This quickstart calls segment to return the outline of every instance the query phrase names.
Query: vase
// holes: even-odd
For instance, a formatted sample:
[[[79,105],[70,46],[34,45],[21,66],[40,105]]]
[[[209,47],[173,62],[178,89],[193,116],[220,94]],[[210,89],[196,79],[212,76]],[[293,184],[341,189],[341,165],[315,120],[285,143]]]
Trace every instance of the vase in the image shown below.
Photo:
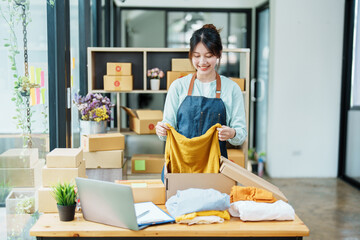
[[[107,121],[98,121],[100,122],[92,121],[86,121],[80,120],[80,134],[82,135],[97,134],[102,133],[106,133],[106,131]]]
[[[68,206],[64,206],[60,205],[57,204],[57,206],[59,214],[60,221],[70,221],[74,220],[75,211],[76,207],[76,204]]]
[[[150,79],[150,82],[151,90],[159,90],[160,88],[160,79]]]

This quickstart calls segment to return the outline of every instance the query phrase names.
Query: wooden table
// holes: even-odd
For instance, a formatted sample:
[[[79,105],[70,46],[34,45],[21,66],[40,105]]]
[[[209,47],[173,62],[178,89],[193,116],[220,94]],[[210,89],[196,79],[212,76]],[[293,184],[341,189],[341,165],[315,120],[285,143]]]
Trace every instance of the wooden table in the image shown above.
[[[135,231],[101,224],[84,220],[81,213],[76,213],[74,221],[66,222],[60,222],[58,214],[46,214],[42,215],[30,231],[30,235],[42,240],[49,239],[59,240],[62,239],[74,239],[80,237],[84,239],[117,239],[134,240],[134,238],[157,239],[160,237],[176,237],[176,239],[208,239],[212,237],[211,239],[250,239],[254,240],[267,239],[280,239],[284,240],[291,239],[302,239],[303,236],[309,236],[309,230],[305,224],[296,216],[295,221],[277,221],[255,222],[242,222],[237,217],[220,224],[200,225],[194,225],[190,226],[183,224],[167,224],[151,226],[139,231]]]

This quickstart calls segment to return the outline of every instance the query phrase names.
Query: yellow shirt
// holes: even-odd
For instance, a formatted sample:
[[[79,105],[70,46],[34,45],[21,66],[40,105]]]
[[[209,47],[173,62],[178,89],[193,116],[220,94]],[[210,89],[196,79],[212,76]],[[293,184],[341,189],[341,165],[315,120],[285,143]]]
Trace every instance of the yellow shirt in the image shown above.
[[[178,222],[182,220],[186,220],[193,219],[198,216],[217,216],[222,218],[225,220],[229,220],[230,218],[229,212],[226,210],[222,211],[212,210],[208,210],[210,211],[195,212],[187,214],[182,215],[178,217],[175,218],[176,222]]]
[[[203,135],[189,139],[179,133],[171,126],[167,124],[170,128],[168,132],[165,149],[165,155],[166,165],[169,173],[219,173],[220,165],[219,161],[221,156],[217,128],[221,127],[220,123],[214,125]]]

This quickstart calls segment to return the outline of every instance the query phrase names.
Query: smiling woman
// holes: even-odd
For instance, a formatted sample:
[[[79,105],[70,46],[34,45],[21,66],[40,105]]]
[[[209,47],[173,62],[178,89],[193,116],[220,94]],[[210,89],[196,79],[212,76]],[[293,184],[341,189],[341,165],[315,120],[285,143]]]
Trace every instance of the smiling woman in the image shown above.
[[[217,62],[220,62],[223,48],[219,32],[215,26],[211,24],[207,24],[195,31],[190,40],[190,44],[189,57],[197,72],[176,80],[171,84],[167,96],[164,108],[164,115],[163,121],[158,123],[156,127],[156,132],[161,140],[166,140],[170,126],[182,135],[189,139],[203,135],[216,124],[221,124],[216,129],[217,131],[215,144],[219,143],[221,155],[227,158],[226,141],[233,145],[241,145],[245,140],[247,135],[244,106],[243,98],[241,90],[237,84],[225,76],[220,76],[215,70]],[[199,159],[199,161],[209,161],[205,156],[204,159]],[[194,152],[187,153],[192,156],[197,154]]]

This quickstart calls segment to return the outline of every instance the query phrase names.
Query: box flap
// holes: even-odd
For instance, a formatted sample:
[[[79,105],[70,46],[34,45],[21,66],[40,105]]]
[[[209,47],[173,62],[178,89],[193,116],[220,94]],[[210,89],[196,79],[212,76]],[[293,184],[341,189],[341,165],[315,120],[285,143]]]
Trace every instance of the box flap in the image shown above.
[[[135,112],[135,111],[132,110],[132,109],[122,106],[121,105],[122,110],[123,108],[127,114],[132,117],[137,118],[137,116]]]
[[[142,120],[148,120],[157,119],[161,119],[163,118],[163,114],[162,111],[158,110],[136,110],[136,113],[139,119]]]
[[[285,196],[279,189],[279,188],[260,177],[254,174],[242,167],[238,165],[223,157],[221,157],[221,163],[220,172],[225,175],[231,178],[239,183],[244,186],[251,186],[261,188],[266,190],[272,192],[274,196],[278,199],[283,201],[288,202],[287,198]]]

